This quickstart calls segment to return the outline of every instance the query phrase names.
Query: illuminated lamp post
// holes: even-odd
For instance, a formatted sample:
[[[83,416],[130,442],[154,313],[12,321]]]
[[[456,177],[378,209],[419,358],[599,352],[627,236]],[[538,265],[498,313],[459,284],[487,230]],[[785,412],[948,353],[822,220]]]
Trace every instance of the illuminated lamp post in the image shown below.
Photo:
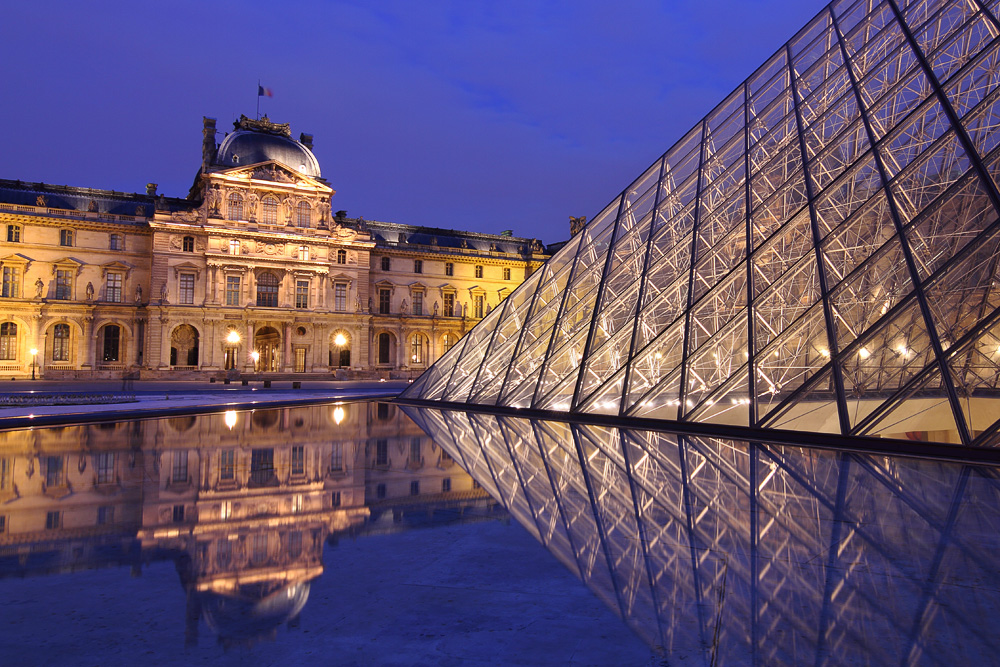
[[[227,362],[226,364],[227,370],[236,368],[236,348],[239,344],[241,339],[239,334],[235,329],[231,329],[226,337],[226,341],[230,347],[226,351]]]
[[[38,352],[38,348],[31,348],[30,352],[32,359],[32,380],[36,380],[36,359]]]

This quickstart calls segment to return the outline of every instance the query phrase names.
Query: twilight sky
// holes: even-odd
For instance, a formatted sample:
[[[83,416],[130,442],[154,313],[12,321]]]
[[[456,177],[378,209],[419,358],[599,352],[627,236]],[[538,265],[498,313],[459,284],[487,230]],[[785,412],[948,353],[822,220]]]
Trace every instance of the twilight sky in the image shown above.
[[[290,122],[293,134],[312,133],[323,174],[337,192],[332,208],[369,219],[497,233],[504,229],[551,243],[567,237],[569,215],[593,216],[824,6],[810,0],[563,0],[463,0],[300,1],[36,2],[7,3],[0,26],[0,59],[3,83],[0,99],[0,178],[140,192],[152,181],[168,196],[185,196],[199,165],[202,116],[217,117],[219,129],[229,130],[239,114],[255,115],[257,79],[275,92],[259,106],[275,122]]]

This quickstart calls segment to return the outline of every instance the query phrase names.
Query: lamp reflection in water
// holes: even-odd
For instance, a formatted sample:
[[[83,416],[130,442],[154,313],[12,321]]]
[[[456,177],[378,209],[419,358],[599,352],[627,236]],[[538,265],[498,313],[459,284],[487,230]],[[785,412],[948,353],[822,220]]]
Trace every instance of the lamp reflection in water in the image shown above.
[[[38,352],[38,348],[31,348],[30,351],[32,362],[32,375],[31,379],[34,380],[36,379],[36,359]]]
[[[333,417],[335,424],[339,425],[343,422],[345,415],[344,407],[336,406],[333,412]]]
[[[701,665],[964,664],[991,664],[1000,651],[1000,466],[749,442],[723,438],[404,406],[404,411],[470,473],[522,525],[650,645],[662,648],[669,660]]]
[[[230,410],[224,412],[224,422],[231,431],[237,423],[237,415],[236,411]]]

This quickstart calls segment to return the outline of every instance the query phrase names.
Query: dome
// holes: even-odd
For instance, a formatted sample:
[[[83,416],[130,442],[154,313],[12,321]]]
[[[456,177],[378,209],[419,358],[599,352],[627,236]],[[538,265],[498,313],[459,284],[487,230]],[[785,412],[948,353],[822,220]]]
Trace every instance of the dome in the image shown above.
[[[301,143],[286,135],[245,129],[239,129],[226,136],[219,147],[215,163],[224,167],[235,167],[261,163],[273,160],[310,177],[321,178],[319,163],[311,150]]]

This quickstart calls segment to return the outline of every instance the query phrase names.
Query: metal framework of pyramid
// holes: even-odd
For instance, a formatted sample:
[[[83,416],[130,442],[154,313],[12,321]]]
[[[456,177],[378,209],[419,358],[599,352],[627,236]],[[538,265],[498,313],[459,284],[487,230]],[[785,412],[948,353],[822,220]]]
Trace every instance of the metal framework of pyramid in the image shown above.
[[[863,0],[830,4],[634,182],[407,390],[402,398],[468,404],[842,434],[864,434],[969,444],[993,444],[1000,421],[1000,287],[997,274],[1000,255],[1000,129],[1000,1],[965,0],[909,2]]]

